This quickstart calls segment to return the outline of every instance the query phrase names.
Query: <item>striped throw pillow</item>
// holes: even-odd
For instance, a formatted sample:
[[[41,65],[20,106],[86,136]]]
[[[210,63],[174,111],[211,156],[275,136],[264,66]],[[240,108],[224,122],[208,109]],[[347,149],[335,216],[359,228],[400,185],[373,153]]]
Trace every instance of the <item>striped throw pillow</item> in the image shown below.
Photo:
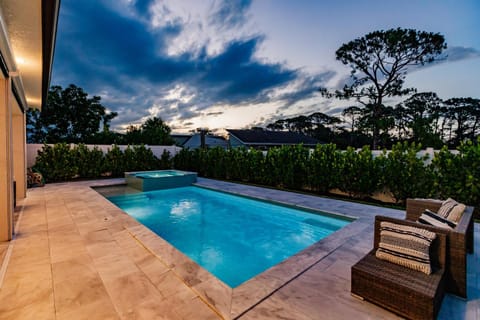
[[[431,242],[437,237],[435,233],[424,229],[387,222],[383,221],[380,225],[380,241],[379,246],[376,252],[376,257],[396,264],[429,274],[432,272],[429,253]]]
[[[439,215],[447,219],[456,223],[459,221],[466,207],[464,204],[459,203],[456,201],[450,198],[449,198],[443,202],[437,213]]]
[[[436,213],[426,209],[422,214],[417,221],[418,222],[428,225],[430,225],[442,228],[451,229],[455,228],[457,224],[454,222],[444,218]]]

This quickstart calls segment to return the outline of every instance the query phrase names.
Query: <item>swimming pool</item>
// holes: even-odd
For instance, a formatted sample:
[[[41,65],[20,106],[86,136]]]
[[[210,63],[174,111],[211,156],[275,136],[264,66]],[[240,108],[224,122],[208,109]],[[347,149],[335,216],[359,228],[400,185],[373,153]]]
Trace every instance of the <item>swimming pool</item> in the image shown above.
[[[306,248],[350,223],[349,219],[327,215],[315,214],[305,211],[197,187],[185,187],[144,192],[130,195],[110,196],[108,199],[228,285],[233,288]]]

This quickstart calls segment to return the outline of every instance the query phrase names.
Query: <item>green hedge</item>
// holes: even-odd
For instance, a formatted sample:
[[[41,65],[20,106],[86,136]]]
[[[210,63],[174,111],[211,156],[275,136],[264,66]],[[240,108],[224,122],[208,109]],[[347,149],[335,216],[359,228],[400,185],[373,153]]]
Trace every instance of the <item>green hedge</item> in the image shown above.
[[[95,146],[92,150],[81,144],[72,147],[68,144],[64,143],[58,143],[53,146],[45,145],[38,153],[34,169],[42,174],[46,182],[51,182],[66,181],[76,179],[89,179],[103,177],[123,177],[125,171],[141,171],[146,170],[169,169],[173,166],[172,159],[168,151],[164,152],[160,159],[154,156],[151,150],[142,145],[129,147],[123,152],[115,145],[105,154]]]
[[[66,144],[57,144],[52,147],[45,145],[37,157],[35,169],[42,173],[47,182],[71,180],[75,178],[96,178],[101,176],[122,177],[125,171],[153,170],[172,168],[197,172],[203,177],[251,183],[280,188],[326,194],[333,189],[338,189],[355,198],[367,198],[377,191],[390,191],[398,203],[403,203],[410,197],[454,198],[467,204],[480,207],[480,139],[475,143],[468,141],[462,144],[454,154],[445,147],[435,154],[434,159],[420,158],[416,156],[422,146],[416,144],[400,143],[392,147],[391,152],[384,151],[380,156],[374,157],[370,149],[365,147],[359,151],[353,149],[339,150],[332,144],[318,145],[313,151],[299,146],[285,146],[271,149],[267,152],[244,148],[226,149],[218,148],[189,150],[184,148],[172,158],[167,151],[159,159],[154,156],[151,150],[142,145],[127,148],[123,153],[117,146],[113,146],[105,155],[97,148],[90,150],[85,145],[78,145],[72,148]]]
[[[42,149],[38,153],[34,169],[42,174],[46,182],[70,180],[77,175],[79,170],[76,166],[78,162],[74,157],[75,152],[71,150],[69,145],[65,143],[60,143],[53,146],[44,145]]]
[[[265,155],[261,151],[239,148],[226,150],[219,148],[203,150],[182,150],[173,159],[175,169],[194,171],[204,177],[252,183],[281,188],[327,194],[333,189],[338,189],[355,198],[365,199],[380,191],[390,191],[397,202],[403,205],[407,198],[417,197],[428,198],[443,198],[451,197],[480,208],[480,138],[477,143],[465,142],[458,149],[458,153],[453,153],[445,148],[436,153],[434,159],[416,156],[422,146],[418,144],[398,143],[389,151],[384,150],[380,156],[374,157],[368,146],[359,151],[349,148],[345,150],[338,150],[334,144],[318,145],[313,151],[299,146],[285,146],[268,150]]]
[[[339,153],[337,151],[337,158],[338,164],[336,169],[338,173],[337,184],[335,187],[337,187],[342,191],[349,194],[350,197],[359,198],[365,198],[371,195],[381,187],[381,180],[380,161],[376,160],[375,159],[369,147],[365,146],[357,153],[354,148],[349,147],[345,152]]]
[[[391,147],[393,148],[387,155],[386,151],[377,159],[380,175],[380,186],[392,193],[397,202],[403,202],[408,198],[418,198],[435,197],[437,193],[434,188],[432,171],[434,166],[424,164],[428,159],[428,155],[422,158],[417,157],[417,153],[421,150],[421,146],[414,143],[410,145],[407,143],[399,143]]]

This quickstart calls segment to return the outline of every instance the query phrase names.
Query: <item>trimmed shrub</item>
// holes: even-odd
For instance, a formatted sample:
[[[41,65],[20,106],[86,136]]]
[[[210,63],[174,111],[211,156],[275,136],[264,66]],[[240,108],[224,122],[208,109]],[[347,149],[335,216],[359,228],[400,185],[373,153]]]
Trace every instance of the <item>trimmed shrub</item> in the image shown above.
[[[58,143],[52,147],[45,144],[42,149],[38,153],[34,169],[42,174],[46,182],[52,182],[72,180],[78,173],[78,167],[76,166],[77,162],[73,153],[68,144],[64,143]]]
[[[280,148],[272,148],[268,150],[268,151],[265,157],[265,165],[264,169],[265,175],[265,183],[270,186],[277,187],[282,187],[283,175],[283,170],[281,166],[278,165],[281,163],[281,153]]]
[[[375,160],[369,146],[365,146],[357,153],[354,148],[348,147],[346,151],[341,153],[338,167],[339,173],[338,177],[339,183],[338,187],[342,191],[348,193],[350,197],[359,198],[365,198],[370,196],[379,189],[380,183],[380,175],[378,161]]]
[[[315,190],[325,194],[330,190],[339,187],[339,178],[340,172],[339,170],[341,153],[336,148],[336,144],[319,144],[311,154],[308,168],[309,176],[309,183],[312,190]]]
[[[164,150],[159,160],[159,169],[169,169],[173,168],[173,160],[169,151],[168,150]]]
[[[200,153],[201,157],[203,158],[203,162],[202,162],[205,167],[205,176],[216,179],[225,179],[226,174],[225,161],[225,155],[226,151],[220,147],[216,147],[211,149],[206,150],[202,149]]]
[[[150,149],[145,147],[142,143],[142,145],[128,146],[124,152],[124,157],[125,171],[145,171],[158,169],[160,165],[158,160]]]
[[[117,145],[113,145],[111,149],[109,149],[105,155],[104,168],[104,173],[111,173],[111,177],[120,177],[124,176],[125,168],[126,168],[125,163],[125,158],[123,153]]]
[[[301,145],[295,146],[283,146],[278,149],[278,156],[276,165],[281,173],[279,176],[280,178],[280,184],[285,187],[291,189],[303,189],[307,183],[309,154],[308,150]]]
[[[75,164],[78,169],[78,175],[83,178],[95,178],[101,176],[104,170],[105,166],[105,158],[103,152],[97,147],[95,147],[90,151],[87,146],[83,144],[79,144],[74,147],[71,151]]]
[[[428,197],[433,194],[433,186],[434,188],[433,175],[430,166],[425,166],[425,162],[428,158],[428,154],[421,158],[416,155],[421,149],[421,145],[413,143],[410,145],[406,142],[404,143],[398,143],[392,146],[392,149],[388,154],[385,150],[382,155],[378,158],[380,170],[382,173],[382,186],[389,190],[395,198],[397,202],[404,203],[408,197],[414,198],[417,197],[423,198]]]
[[[458,147],[459,154],[454,154],[444,147],[437,153],[436,153],[431,165],[434,173],[434,177],[436,196],[443,199],[450,197],[462,202],[480,208],[480,137],[475,144],[470,141],[464,142]]]
[[[262,151],[257,150],[253,149],[249,149],[246,154],[247,160],[245,163],[244,174],[246,176],[242,177],[250,182],[254,183],[263,184],[265,180],[265,175],[269,173],[265,173],[265,157]]]
[[[172,158],[173,166],[176,169],[188,171],[197,171],[195,170],[191,170],[193,169],[192,164],[193,162],[191,158],[193,156],[191,151],[187,149],[182,149]]]

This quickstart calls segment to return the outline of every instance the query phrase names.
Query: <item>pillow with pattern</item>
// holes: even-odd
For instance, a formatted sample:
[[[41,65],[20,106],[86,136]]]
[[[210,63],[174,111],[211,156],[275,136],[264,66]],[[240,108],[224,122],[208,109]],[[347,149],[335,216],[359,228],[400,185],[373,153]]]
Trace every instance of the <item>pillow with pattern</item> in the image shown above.
[[[437,213],[439,215],[446,219],[447,219],[456,223],[460,220],[466,207],[464,204],[459,203],[451,198],[449,198],[443,202]]]
[[[376,252],[376,257],[411,269],[423,272],[430,275],[432,271],[430,260],[430,245],[436,237],[435,233],[424,229],[383,221],[380,225],[380,239],[379,246]]]
[[[447,229],[451,229],[455,228],[457,224],[454,222],[444,218],[436,213],[427,209],[422,214],[417,221],[423,224],[430,225],[438,227]]]

